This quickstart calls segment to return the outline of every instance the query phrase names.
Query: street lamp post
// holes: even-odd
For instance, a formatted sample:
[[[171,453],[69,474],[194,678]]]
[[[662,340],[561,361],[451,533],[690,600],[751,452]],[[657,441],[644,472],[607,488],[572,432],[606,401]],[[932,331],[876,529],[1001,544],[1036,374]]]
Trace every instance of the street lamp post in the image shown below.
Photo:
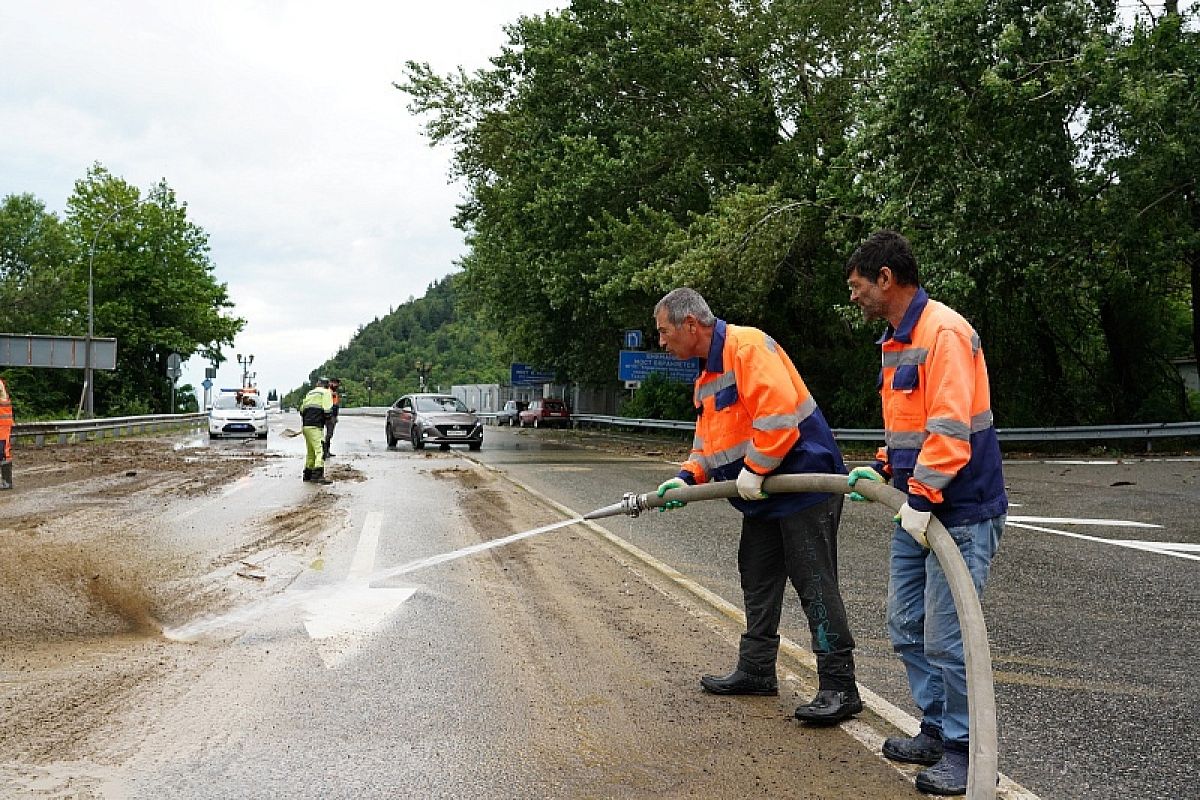
[[[371,376],[366,376],[364,380],[364,385],[367,390],[368,394],[368,400],[367,405],[369,408],[372,404],[371,400],[372,396],[372,380]]]
[[[88,418],[92,418],[94,414],[93,369],[94,307],[94,257],[99,236],[106,225],[122,212],[139,205],[137,201],[117,207],[98,226],[92,240],[89,251],[88,270],[88,324],[85,348],[85,395],[84,408]]]
[[[426,381],[432,365],[428,362],[423,360],[417,360],[415,366],[418,372],[420,392],[426,392]]]
[[[254,355],[250,354],[244,358],[241,354],[236,354],[237,361],[242,367],[242,388],[247,388],[249,385],[248,381],[250,373],[249,374],[249,369],[254,359]]]

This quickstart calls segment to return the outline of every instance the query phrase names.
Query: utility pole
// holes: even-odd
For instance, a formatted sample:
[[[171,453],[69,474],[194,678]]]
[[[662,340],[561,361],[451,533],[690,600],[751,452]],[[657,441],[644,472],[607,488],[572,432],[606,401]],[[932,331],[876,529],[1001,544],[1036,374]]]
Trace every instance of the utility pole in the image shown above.
[[[242,367],[242,388],[248,388],[249,373],[249,369],[254,359],[254,355],[247,355],[244,359],[241,354],[236,354],[237,361]]]

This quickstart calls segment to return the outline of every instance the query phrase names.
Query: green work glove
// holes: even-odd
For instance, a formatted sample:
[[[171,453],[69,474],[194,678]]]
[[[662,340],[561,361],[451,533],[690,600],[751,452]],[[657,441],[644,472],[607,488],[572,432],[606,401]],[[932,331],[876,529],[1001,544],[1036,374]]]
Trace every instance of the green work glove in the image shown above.
[[[848,476],[848,485],[853,487],[859,479],[868,479],[883,483],[886,483],[885,478],[877,471],[872,467],[861,466],[851,470]],[[869,499],[858,492],[851,492],[848,497],[852,501],[869,501]]]
[[[675,477],[661,483],[657,490],[657,496],[661,498],[670,489],[682,488],[688,485],[682,478]],[[660,512],[673,509],[681,508],[686,505],[686,501],[680,500],[669,500],[664,505],[659,507]]]

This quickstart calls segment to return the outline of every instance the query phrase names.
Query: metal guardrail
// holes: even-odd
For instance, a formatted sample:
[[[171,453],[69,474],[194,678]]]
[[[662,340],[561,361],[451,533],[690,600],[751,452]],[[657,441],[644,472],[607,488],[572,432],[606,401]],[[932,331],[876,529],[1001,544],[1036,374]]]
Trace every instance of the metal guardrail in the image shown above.
[[[999,441],[1020,442],[1073,441],[1200,437],[1200,422],[1182,422],[1178,423],[1155,423],[1123,425],[1034,428],[998,428]],[[577,414],[572,417],[573,423],[621,426],[625,427],[694,430],[696,425],[692,421],[640,419],[597,415]],[[831,430],[836,439],[850,441],[883,441],[884,433],[882,429],[835,429]]]
[[[18,445],[31,443],[36,447],[44,446],[48,439],[56,440],[57,444],[67,444],[111,436],[115,437],[162,431],[180,427],[198,427],[205,424],[209,415],[202,413],[170,414],[37,422],[17,424],[13,428],[14,442]]]
[[[1003,442],[1028,442],[1142,440],[1169,438],[1200,438],[1200,420],[1191,422],[1036,428],[998,428],[998,438]],[[695,421],[645,419],[589,414],[573,414],[572,425],[604,425],[616,427],[694,431]],[[884,437],[883,429],[856,429],[836,428],[832,431],[836,439],[846,441],[882,442]],[[365,407],[341,410],[343,414],[385,415],[388,407]],[[496,424],[497,412],[482,412],[477,415],[488,424]]]

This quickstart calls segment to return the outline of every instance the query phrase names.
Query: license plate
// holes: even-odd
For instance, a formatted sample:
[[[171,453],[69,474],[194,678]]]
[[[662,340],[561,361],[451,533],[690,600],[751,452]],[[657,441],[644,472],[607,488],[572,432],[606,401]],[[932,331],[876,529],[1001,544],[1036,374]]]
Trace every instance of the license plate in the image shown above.
[[[449,436],[463,436],[467,435],[467,431],[459,430],[452,430],[447,432]]]

